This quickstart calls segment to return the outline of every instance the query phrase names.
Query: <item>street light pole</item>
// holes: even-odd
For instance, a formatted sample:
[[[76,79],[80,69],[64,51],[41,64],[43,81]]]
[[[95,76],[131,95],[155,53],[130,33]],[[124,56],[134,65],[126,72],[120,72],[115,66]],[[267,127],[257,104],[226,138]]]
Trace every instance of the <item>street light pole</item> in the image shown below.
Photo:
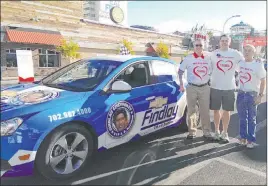
[[[225,26],[228,21],[233,18],[237,17],[241,17],[241,15],[234,15],[230,17],[225,21],[225,22],[223,26],[223,34],[224,32]]]

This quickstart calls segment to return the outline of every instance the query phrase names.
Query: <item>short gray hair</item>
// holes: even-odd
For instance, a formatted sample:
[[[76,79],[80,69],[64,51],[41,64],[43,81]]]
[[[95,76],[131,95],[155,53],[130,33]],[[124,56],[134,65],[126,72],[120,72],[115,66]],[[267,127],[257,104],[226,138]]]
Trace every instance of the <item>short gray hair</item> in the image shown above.
[[[222,38],[223,37],[227,37],[229,41],[231,41],[231,37],[227,34],[222,34],[220,37],[220,41]]]
[[[254,53],[256,52],[256,48],[252,45],[251,44],[247,44],[243,47],[246,48],[247,47],[251,48]]]

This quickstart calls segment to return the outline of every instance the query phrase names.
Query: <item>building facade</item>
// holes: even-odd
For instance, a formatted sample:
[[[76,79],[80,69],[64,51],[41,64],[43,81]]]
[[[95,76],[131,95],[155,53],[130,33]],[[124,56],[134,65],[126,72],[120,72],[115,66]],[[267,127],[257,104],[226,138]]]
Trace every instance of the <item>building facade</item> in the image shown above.
[[[127,14],[128,16],[127,5],[128,1],[84,1],[83,4],[83,14],[85,19],[87,19],[101,23],[105,24],[126,26],[128,25],[127,18],[128,20]],[[114,11],[112,11],[114,7],[118,8]]]
[[[252,32],[253,28],[251,25],[247,24],[242,21],[241,22],[232,26],[231,27],[230,29],[231,35],[248,35]]]
[[[126,39],[130,41],[134,44],[134,50],[137,55],[148,55],[148,43],[156,43],[163,42],[168,45],[170,49],[171,59],[179,62],[184,53],[179,46],[182,44],[182,37],[174,35],[162,34],[156,32],[130,28],[119,25],[110,25],[91,21],[87,19],[83,19],[83,2],[81,1],[1,1],[1,78],[12,77],[17,77],[16,57],[15,52],[18,49],[31,50],[33,54],[34,68],[35,76],[44,76],[76,60],[66,58],[55,49],[60,45],[62,39],[72,40],[80,45],[79,53],[81,54],[81,58],[90,57],[107,54],[118,54],[118,50],[121,45],[122,40]]]
[[[61,67],[70,63],[70,59],[64,58],[56,49],[60,44],[63,37],[58,29],[51,30],[41,28],[44,27],[48,28],[53,27],[60,22],[67,24],[66,23],[74,21],[74,17],[81,17],[82,15],[81,11],[82,5],[76,2],[72,2],[62,1],[63,2],[49,1],[1,1],[1,79],[8,77],[17,77],[18,73],[17,65],[16,50],[31,50],[33,55],[34,71],[35,76],[44,76],[53,72]]]
[[[246,44],[251,44],[255,46],[256,48],[256,56],[263,56],[267,47],[267,39],[266,32],[262,31],[257,31],[250,25],[241,21],[240,23],[233,25],[230,29],[232,40],[231,46],[236,49],[242,52],[243,50],[243,46]]]

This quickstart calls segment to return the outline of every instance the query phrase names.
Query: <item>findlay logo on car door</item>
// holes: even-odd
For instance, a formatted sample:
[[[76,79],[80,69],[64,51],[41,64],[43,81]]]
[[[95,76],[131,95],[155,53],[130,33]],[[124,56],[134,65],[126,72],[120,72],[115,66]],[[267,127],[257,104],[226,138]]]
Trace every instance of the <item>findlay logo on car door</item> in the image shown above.
[[[178,106],[176,103],[168,104],[168,98],[158,97],[156,98],[150,102],[149,110],[145,111],[144,117],[142,121],[141,130],[144,130],[149,128],[154,127],[154,129],[162,128],[172,123],[172,122],[176,117],[178,110]]]

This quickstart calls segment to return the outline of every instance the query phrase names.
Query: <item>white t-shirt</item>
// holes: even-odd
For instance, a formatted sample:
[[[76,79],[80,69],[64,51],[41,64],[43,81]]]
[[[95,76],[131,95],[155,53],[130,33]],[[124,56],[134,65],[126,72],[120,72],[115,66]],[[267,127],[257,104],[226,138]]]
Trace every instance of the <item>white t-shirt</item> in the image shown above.
[[[222,51],[218,49],[210,53],[210,59],[212,64],[211,85],[212,88],[220,90],[231,90],[236,88],[235,79],[235,73],[238,69],[238,64],[241,60],[245,60],[244,59],[243,55],[238,51],[230,48],[226,51]]]
[[[256,62],[255,60],[251,62],[249,62],[241,61],[239,64],[239,89],[243,90],[244,91],[252,91],[259,92],[260,86],[260,81],[261,79],[266,77],[266,71],[262,62]]]
[[[192,83],[198,85],[204,84],[208,82],[210,77],[209,76],[211,69],[211,63],[208,57],[202,55],[200,58],[196,53],[194,53],[185,57],[185,58],[181,64],[179,69],[183,71],[187,70],[187,79],[188,83]]]

